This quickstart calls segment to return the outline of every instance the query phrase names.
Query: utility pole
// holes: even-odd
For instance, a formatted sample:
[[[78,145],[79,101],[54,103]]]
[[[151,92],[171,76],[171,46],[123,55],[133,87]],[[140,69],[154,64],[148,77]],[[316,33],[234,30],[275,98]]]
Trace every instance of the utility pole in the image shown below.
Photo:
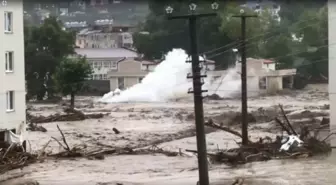
[[[187,78],[193,78],[193,91],[187,91],[194,94],[194,104],[195,122],[196,128],[197,148],[198,156],[199,178],[199,182],[196,184],[203,185],[209,185],[208,164],[207,156],[206,141],[204,127],[204,121],[203,98],[202,93],[207,91],[202,89],[202,78],[207,76],[201,74],[201,70],[198,50],[196,29],[196,23],[197,19],[203,17],[216,16],[216,13],[196,14],[194,12],[196,8],[196,4],[190,4],[189,7],[192,13],[187,15],[175,16],[169,16],[168,18],[169,20],[176,19],[187,19],[189,23],[190,47],[189,55],[191,55],[192,75],[187,75]],[[218,3],[214,3],[211,5],[212,9],[218,9]],[[170,6],[166,10],[168,14],[171,14],[173,10]]]
[[[241,15],[236,15],[232,17],[236,17],[241,18],[241,91],[242,111],[242,121],[241,119],[242,125],[242,144],[246,146],[247,144],[248,146],[248,120],[247,99],[247,82],[246,61],[246,19],[249,18],[253,17],[257,17],[257,15],[245,15],[244,10],[240,10]]]

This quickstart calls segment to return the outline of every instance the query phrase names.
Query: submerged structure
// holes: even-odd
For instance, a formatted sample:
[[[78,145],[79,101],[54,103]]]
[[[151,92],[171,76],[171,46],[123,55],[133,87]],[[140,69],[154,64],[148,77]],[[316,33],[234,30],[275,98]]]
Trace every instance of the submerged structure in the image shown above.
[[[284,89],[289,89],[293,88],[294,78],[296,74],[296,69],[287,69],[277,70],[275,62],[270,60],[262,59],[247,58],[247,72],[248,94],[250,95],[269,94],[273,94],[278,92]],[[229,70],[224,70],[220,71],[213,71],[211,77],[212,75],[212,81],[216,81],[229,73]],[[237,63],[235,67],[236,74],[234,74],[236,80],[240,80],[241,63]]]

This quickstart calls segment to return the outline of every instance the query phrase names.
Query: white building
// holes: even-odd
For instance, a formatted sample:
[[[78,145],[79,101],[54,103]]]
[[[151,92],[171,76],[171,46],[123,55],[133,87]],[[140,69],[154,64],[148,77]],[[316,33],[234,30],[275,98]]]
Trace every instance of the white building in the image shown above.
[[[336,47],[334,43],[336,42],[336,33],[335,35],[336,27],[336,18],[335,20],[336,12],[336,2],[334,1],[328,1],[328,22],[329,44],[329,56],[329,91],[330,111],[330,130],[332,130],[336,129],[336,93],[335,95],[336,90],[336,86],[332,84],[336,84],[336,72],[335,74],[336,66]],[[336,146],[336,138],[332,136],[331,144],[333,147]]]
[[[138,54],[134,51],[122,48],[78,48],[74,50],[78,55],[85,56],[92,67],[93,71],[92,78],[90,79],[95,80],[108,80],[107,76],[108,72],[113,71],[117,71],[118,69],[118,63],[125,60],[125,59],[130,60],[131,60],[138,57]]]
[[[247,58],[247,72],[248,90],[251,92],[248,94],[252,96],[262,94],[272,94],[287,88],[292,88],[294,80],[294,76],[296,73],[296,69],[287,69],[277,70],[275,62],[270,60],[262,59]],[[223,76],[227,75],[229,71],[225,70],[217,71],[210,71],[209,74],[213,77],[212,82],[218,83],[215,81],[224,77]],[[237,71],[241,71],[241,63],[236,64]],[[233,77],[236,79],[240,79],[240,73],[236,73],[238,74]]]
[[[128,48],[132,48],[133,46],[133,38],[131,33],[129,32],[112,32],[100,30],[90,30],[88,28],[81,30],[76,36],[76,46],[79,48],[119,48],[123,47]]]
[[[0,1],[0,62],[1,60],[0,71],[1,75],[0,82],[0,132],[0,141],[5,139],[8,135],[2,133],[9,133],[3,131],[9,130],[18,133],[17,128],[22,125],[25,125],[26,117],[25,90],[24,47],[23,12],[23,5],[22,0],[8,1]]]

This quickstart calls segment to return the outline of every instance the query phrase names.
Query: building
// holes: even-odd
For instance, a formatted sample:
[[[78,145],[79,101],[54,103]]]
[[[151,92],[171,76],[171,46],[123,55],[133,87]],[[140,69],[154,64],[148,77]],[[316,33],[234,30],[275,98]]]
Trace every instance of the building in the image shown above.
[[[270,60],[260,59],[247,58],[247,74],[248,90],[252,93],[248,93],[251,95],[255,95],[267,93],[268,94],[272,94],[287,88],[292,88],[294,80],[294,75],[296,75],[296,69],[290,69],[276,70],[276,63]],[[222,77],[229,73],[226,69],[223,71],[213,71],[209,73],[213,78],[212,82],[216,81],[217,79]],[[241,63],[237,63],[235,67],[236,67],[237,71],[241,71]],[[240,79],[240,76],[237,72],[236,79]]]
[[[105,30],[96,30],[82,29],[76,36],[76,46],[79,48],[119,48],[123,47],[128,48],[132,48],[133,46],[133,38],[131,33],[125,32],[103,31]]]
[[[0,70],[2,74],[0,80],[0,131],[12,130],[15,133],[19,133],[18,127],[25,126],[26,119],[25,88],[24,49],[23,10],[23,4],[22,0],[18,0],[14,1],[4,1],[5,3],[0,4],[0,43],[0,62],[1,60]],[[5,139],[9,132],[3,132],[1,133],[8,133],[0,135],[0,141]]]
[[[215,61],[206,59],[204,63],[203,64],[206,71],[214,71],[215,69],[215,64],[216,66]]]
[[[255,1],[248,0],[243,6],[247,7],[251,9],[260,14],[261,13],[266,10],[275,18],[279,20],[280,22],[279,12],[281,8],[281,7],[278,2],[270,0],[253,0]]]
[[[94,80],[108,80],[107,76],[108,72],[113,71],[118,71],[118,63],[121,61],[128,60],[132,60],[138,57],[138,54],[134,51],[122,48],[104,48],[106,49],[98,48],[88,48],[80,49],[82,48],[78,48],[74,51],[79,55],[86,56],[87,59],[94,71],[91,79]]]
[[[335,74],[336,66],[336,46],[333,44],[329,44],[329,79],[329,91],[330,111],[330,130],[335,130],[336,128],[336,86],[332,84],[336,84],[336,72]],[[328,1],[328,23],[329,43],[335,43],[336,41],[336,36],[334,33],[336,30],[336,18],[335,20],[336,12],[336,3],[333,1]],[[336,138],[332,136],[331,137],[331,145],[332,147],[336,146]]]
[[[111,91],[113,91],[118,88],[118,89],[122,90],[130,87],[141,82],[144,77],[149,73],[154,71],[155,67],[161,62],[148,61],[139,59],[134,58],[136,59],[128,59],[122,60],[118,62],[118,66],[116,71],[110,71],[107,76],[110,81],[110,87]],[[210,71],[214,70],[215,66],[215,62],[210,60],[206,60],[203,67],[208,71]]]
[[[149,61],[133,59],[126,59],[119,61],[117,64],[117,70],[111,71],[108,74],[108,78],[110,81],[110,90],[113,91],[118,88],[118,89],[123,90],[141,82],[144,77],[149,73],[153,71],[158,63],[153,62]]]

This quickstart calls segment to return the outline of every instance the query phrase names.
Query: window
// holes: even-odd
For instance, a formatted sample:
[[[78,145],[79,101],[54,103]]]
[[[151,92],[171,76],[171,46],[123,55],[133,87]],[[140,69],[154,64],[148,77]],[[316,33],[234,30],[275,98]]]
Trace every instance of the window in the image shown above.
[[[94,68],[98,68],[98,62],[94,62]]]
[[[13,111],[14,109],[14,91],[9,91],[6,93],[7,105],[7,111]]]
[[[5,22],[4,20],[5,24],[5,32],[12,32],[13,30],[13,12],[5,12]]]
[[[107,74],[103,74],[103,80],[107,80]]]
[[[12,32],[13,30],[13,13],[11,12],[6,12],[4,13],[5,17],[4,23],[5,29],[4,31],[7,32]]]
[[[260,78],[259,79],[259,89],[266,89],[267,87],[267,78],[266,77],[262,77]]]
[[[123,90],[125,86],[124,83],[124,78],[123,77],[119,77],[117,78],[118,82],[118,88],[121,90]]]
[[[102,67],[102,63],[104,62],[100,61],[98,62],[97,63],[98,68],[101,68]]]
[[[104,64],[104,68],[110,68],[110,64],[111,64],[109,61],[105,61]]]
[[[6,72],[13,72],[14,54],[12,51],[7,51],[5,54],[5,68]]]
[[[98,80],[102,80],[102,74],[99,74],[98,76]]]
[[[96,80],[98,79],[98,75],[94,74],[96,75],[93,75],[93,79]]]
[[[117,62],[113,62],[112,60],[111,64],[111,68],[116,69],[117,67]]]
[[[138,79],[139,83],[141,83],[143,79],[143,77],[141,77]]]

